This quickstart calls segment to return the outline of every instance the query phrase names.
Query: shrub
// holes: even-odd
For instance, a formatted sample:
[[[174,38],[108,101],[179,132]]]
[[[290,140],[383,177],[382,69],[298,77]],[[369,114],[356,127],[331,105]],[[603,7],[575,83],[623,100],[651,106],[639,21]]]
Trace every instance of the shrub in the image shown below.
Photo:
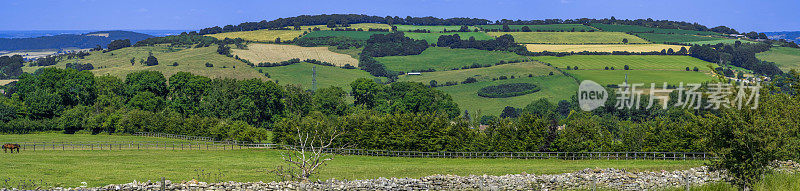
[[[209,67],[214,67],[213,64],[212,64],[208,62],[204,64],[206,65],[204,66]]]
[[[482,97],[497,98],[513,97],[533,93],[539,91],[540,89],[539,87],[533,84],[527,83],[511,83],[509,84],[504,84],[492,86],[484,87],[478,91],[478,95]]]
[[[462,83],[463,84],[473,83],[477,82],[477,79],[476,79],[472,77],[469,77],[465,79]]]

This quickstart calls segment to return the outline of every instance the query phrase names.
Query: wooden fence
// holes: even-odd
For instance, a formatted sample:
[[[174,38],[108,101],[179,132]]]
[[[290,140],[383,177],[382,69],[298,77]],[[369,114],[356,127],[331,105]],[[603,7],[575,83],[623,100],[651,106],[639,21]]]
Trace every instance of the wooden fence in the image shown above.
[[[423,158],[497,158],[520,159],[553,159],[576,160],[595,159],[618,160],[633,160],[637,159],[648,160],[706,160],[713,159],[713,156],[702,152],[437,152],[403,151],[371,150],[361,149],[328,149],[324,152],[348,155]],[[284,150],[292,146],[273,144],[232,144],[231,142],[217,141],[191,142],[170,142],[148,141],[130,142],[116,141],[108,142],[28,142],[16,143],[21,145],[20,151],[56,151],[79,150],[197,150],[222,150],[245,149],[269,149]]]

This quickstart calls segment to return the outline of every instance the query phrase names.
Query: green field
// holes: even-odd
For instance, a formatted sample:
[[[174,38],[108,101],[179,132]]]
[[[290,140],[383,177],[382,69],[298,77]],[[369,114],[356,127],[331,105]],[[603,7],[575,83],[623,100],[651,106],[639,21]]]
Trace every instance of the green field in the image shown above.
[[[190,72],[194,74],[214,78],[252,79],[252,78],[267,79],[264,75],[260,74],[244,63],[233,58],[218,54],[216,51],[217,47],[213,46],[201,48],[172,48],[160,45],[158,46],[136,47],[130,47],[104,53],[99,51],[94,51],[83,59],[73,59],[63,60],[51,67],[65,68],[67,63],[90,63],[96,68],[90,71],[97,75],[109,75],[118,77],[124,79],[127,74],[137,71],[144,70],[160,71],[168,78],[178,72]],[[140,59],[146,59],[151,52],[159,60],[159,65],[151,66],[147,66],[140,63]],[[32,72],[41,67],[23,67],[23,71],[28,72]],[[131,58],[135,58],[135,65],[130,64]],[[205,63],[213,64],[213,67],[206,67]],[[172,66],[173,62],[178,62],[178,66]]]
[[[468,66],[474,63],[483,64],[493,64],[500,61],[519,60],[527,59],[530,57],[521,56],[511,52],[495,51],[489,51],[473,49],[453,49],[441,47],[430,47],[419,55],[379,57],[375,59],[384,64],[387,69],[395,71],[404,71],[408,72],[414,70],[423,70],[431,68],[440,71],[450,70],[453,68],[460,68],[463,66]]]
[[[400,81],[411,81],[420,82],[427,84],[432,80],[436,80],[440,85],[450,81],[459,83],[469,77],[473,77],[480,81],[489,81],[502,75],[508,77],[514,76],[517,77],[527,77],[529,74],[535,76],[542,76],[547,75],[551,72],[560,73],[553,68],[537,62],[523,62],[521,63],[514,63],[495,66],[490,67],[469,69],[456,70],[432,72],[426,72],[421,75],[401,75],[399,78]]]
[[[301,38],[316,37],[326,37],[333,36],[344,37],[348,37],[357,40],[365,40],[369,39],[370,36],[374,34],[388,34],[389,32],[366,31],[336,31],[326,30],[323,30],[319,31],[315,31],[311,32]]]
[[[686,43],[702,41],[713,41],[726,40],[728,39],[705,36],[686,35],[676,34],[668,34],[646,33],[638,33],[636,35],[654,43]]]
[[[800,49],[785,47],[772,47],[769,51],[758,53],[756,55],[758,59],[771,62],[775,62],[778,67],[782,70],[787,72],[793,69],[800,70]]]
[[[405,35],[405,36],[413,39],[420,40],[426,40],[429,44],[433,44],[438,42],[439,35],[440,36],[445,35],[449,35],[458,34],[461,38],[463,40],[467,40],[471,37],[474,37],[476,41],[477,40],[489,40],[494,38],[490,36],[483,32],[470,32],[436,33],[414,33],[408,32],[403,34]]]
[[[485,81],[474,83],[457,85],[437,88],[449,94],[462,110],[467,110],[473,115],[477,115],[477,111],[480,110],[482,115],[499,115],[506,106],[523,107],[539,99],[544,98],[556,103],[561,100],[568,100],[576,93],[578,84],[571,78],[556,72],[554,76],[534,77],[520,77],[513,79],[490,81]],[[484,87],[495,85],[504,84],[506,83],[531,83],[543,88],[539,91],[534,93],[515,97],[503,98],[489,98],[481,97],[477,95],[478,90]]]
[[[578,33],[581,30],[589,31],[590,30],[594,30],[596,29],[580,24],[546,24],[544,25],[508,25],[510,29],[515,30],[521,30],[523,26],[527,26],[534,32],[558,32],[562,31],[569,32],[573,30]],[[479,25],[479,27],[483,29],[494,30],[502,30],[503,25]]]
[[[626,64],[632,70],[676,70],[685,71],[686,66],[692,69],[696,67],[702,71],[707,71],[709,64],[716,66],[716,64],[706,62],[696,58],[687,56],[674,56],[652,55],[571,55],[573,56],[555,57],[535,57],[534,59],[551,64],[555,67],[562,68],[578,66],[578,70],[603,70],[607,67],[613,67],[617,70],[622,70]]]
[[[647,41],[638,37],[620,32],[540,32],[489,32],[489,35],[497,37],[506,34],[511,34],[517,43],[530,44],[622,44],[623,39],[628,39],[628,43],[648,43]]]
[[[443,32],[445,29],[449,31],[456,31],[460,29],[461,27],[460,25],[448,26],[432,26],[412,25],[393,25],[396,26],[398,31],[403,31],[424,30],[428,30],[431,32]],[[478,27],[472,26],[468,26],[468,28],[472,31]]]
[[[655,83],[659,88],[665,82],[671,85],[678,85],[681,81],[685,84],[694,83],[699,83],[709,81],[713,79],[711,76],[704,72],[684,71],[670,71],[648,70],[615,70],[611,71],[601,70],[571,70],[567,72],[580,80],[591,80],[603,85],[613,85],[622,84],[625,80],[626,74],[628,79],[628,84],[640,83],[644,83],[645,87],[649,87],[651,83]]]
[[[352,24],[351,23],[349,27],[341,27],[341,25],[340,25],[335,28],[342,29],[346,28],[357,29],[361,29],[365,31],[367,31],[370,29],[391,29],[391,26],[386,24],[374,23],[355,23],[357,24]],[[313,25],[309,26],[301,26],[301,30],[307,30],[311,31],[315,28],[320,28],[320,30],[330,30],[333,28],[328,28],[327,25]]]
[[[591,26],[598,28],[604,31],[615,32],[621,32],[644,33],[661,33],[665,34],[669,33],[676,34],[682,34],[703,35],[721,35],[721,34],[709,31],[697,31],[677,29],[667,29],[646,27],[633,25],[615,25],[596,23],[592,23]]]
[[[303,62],[286,66],[270,67],[258,67],[254,68],[254,72],[260,69],[265,73],[270,74],[270,79],[278,81],[279,84],[299,84],[305,89],[312,89],[312,68],[316,65],[317,83],[317,88],[323,88],[333,86],[340,87],[349,92],[350,88],[350,83],[359,78],[375,78],[368,73],[362,70],[354,69],[345,69],[337,67],[325,66],[317,65]]]
[[[0,162],[4,169],[0,174],[1,179],[43,181],[51,185],[76,187],[85,182],[90,186],[103,186],[109,184],[128,183],[134,181],[156,181],[163,177],[174,182],[187,181],[193,179],[210,182],[233,181],[251,182],[260,181],[277,181],[276,176],[266,173],[285,163],[280,162],[280,151],[253,149],[213,151],[197,150],[187,151],[151,150],[133,151],[129,150],[117,151],[46,151],[24,152],[5,157]],[[499,175],[523,173],[550,174],[571,172],[588,168],[622,168],[635,171],[640,170],[669,170],[686,169],[702,165],[704,161],[621,160],[522,160],[500,159],[448,159],[351,156],[339,156],[323,167],[317,179],[369,179],[381,177],[407,177],[416,178],[435,174],[474,175]],[[196,170],[203,170],[207,173],[222,173],[221,178],[198,177]]]
[[[751,41],[735,39],[721,39],[719,40],[713,40],[703,41],[699,41],[685,42],[688,44],[695,44],[700,45],[709,44],[713,45],[721,43],[726,44],[735,44],[737,40],[743,43],[757,43]]]

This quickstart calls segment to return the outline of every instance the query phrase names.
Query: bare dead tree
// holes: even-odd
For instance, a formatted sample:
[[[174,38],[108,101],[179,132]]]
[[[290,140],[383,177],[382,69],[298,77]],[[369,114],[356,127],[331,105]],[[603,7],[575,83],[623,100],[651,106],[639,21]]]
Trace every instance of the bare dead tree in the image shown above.
[[[344,134],[333,128],[326,130],[314,129],[309,132],[302,131],[300,126],[295,127],[296,132],[295,145],[288,146],[281,154],[281,158],[290,165],[286,168],[280,167],[272,171],[282,180],[287,180],[285,179],[307,182],[311,176],[318,174],[320,167],[325,166],[327,162],[333,160],[336,153],[345,148],[345,146],[341,146],[334,148],[336,138]]]

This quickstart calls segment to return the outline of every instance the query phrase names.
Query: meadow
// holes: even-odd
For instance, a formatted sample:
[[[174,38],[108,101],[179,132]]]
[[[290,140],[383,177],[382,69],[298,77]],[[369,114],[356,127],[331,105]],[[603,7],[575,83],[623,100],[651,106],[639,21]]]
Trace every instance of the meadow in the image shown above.
[[[596,31],[596,29],[580,24],[546,24],[544,25],[508,25],[510,29],[515,30],[521,30],[525,26],[526,26],[534,32],[539,31],[552,31],[557,32],[562,31],[569,32],[574,29],[575,32],[579,32],[581,30],[587,31],[594,30]],[[478,27],[483,29],[492,30],[502,30],[503,25],[479,25]]]
[[[722,35],[716,32],[708,31],[699,31],[676,29],[667,29],[646,27],[642,26],[630,25],[616,25],[597,23],[592,23],[591,26],[598,28],[604,31],[615,32],[621,32],[644,33],[660,33],[665,34],[669,33],[674,34],[682,34],[703,35]]]
[[[230,38],[241,38],[245,40],[251,41],[262,42],[274,42],[278,37],[283,41],[292,40],[299,37],[303,35],[305,31],[299,30],[277,30],[261,29],[263,30],[230,32],[213,34],[205,35],[219,39]]]
[[[337,66],[344,66],[348,64],[355,67],[359,66],[357,60],[349,55],[332,52],[326,47],[304,47],[293,45],[265,44],[252,43],[248,45],[247,49],[231,49],[232,54],[256,64],[263,62],[269,62],[273,63],[277,62],[286,61],[294,58],[298,58],[302,60],[309,59],[315,59],[317,60],[331,63]]]
[[[271,79],[276,81],[280,84],[295,84],[300,85],[305,89],[312,89],[312,68],[316,65],[317,83],[317,88],[323,88],[333,86],[340,87],[349,92],[350,88],[350,83],[359,78],[375,78],[365,71],[357,69],[345,69],[337,67],[327,66],[323,66],[303,62],[286,66],[268,67],[256,67],[253,71],[261,70],[265,73],[269,74]]]
[[[785,47],[772,47],[769,51],[758,53],[756,55],[758,59],[771,62],[775,62],[778,67],[785,72],[787,72],[793,69],[796,70],[800,70],[800,49]]]
[[[584,51],[593,52],[612,52],[616,51],[639,52],[649,52],[665,50],[671,48],[675,51],[679,51],[681,47],[686,47],[688,51],[689,47],[676,45],[656,44],[616,44],[594,45],[571,45],[549,44],[525,44],[528,50],[532,52],[541,52],[545,51],[552,52],[580,52]]]
[[[399,76],[399,81],[412,81],[427,84],[432,80],[436,80],[439,84],[443,84],[446,82],[456,82],[460,83],[469,77],[475,78],[479,81],[490,81],[501,76],[512,77],[510,76],[521,77],[527,77],[528,75],[539,76],[544,76],[549,75],[550,72],[559,73],[558,71],[553,68],[537,62],[522,62],[520,63],[513,63],[481,68],[455,70],[432,72],[425,72],[420,75],[403,75]]]
[[[160,71],[168,78],[178,72],[187,72],[212,78],[253,79],[251,78],[266,79],[263,75],[251,69],[251,67],[240,61],[233,58],[218,54],[216,51],[217,47],[213,46],[200,48],[174,48],[162,45],[157,46],[137,47],[130,47],[104,53],[99,51],[94,51],[83,59],[66,59],[61,61],[57,64],[49,67],[65,68],[67,63],[90,63],[96,68],[90,71],[98,76],[105,75],[109,75],[124,79],[127,74],[137,71],[144,70]],[[151,52],[159,61],[159,65],[151,66],[143,65],[140,61],[147,58]],[[32,72],[42,67],[29,67],[25,66],[22,71],[28,72]],[[205,63],[210,63],[214,67],[206,67]],[[131,58],[134,58],[135,64],[130,63]],[[172,66],[176,61],[179,66]]]
[[[0,173],[0,179],[27,180],[31,179],[57,186],[80,186],[83,181],[89,186],[101,186],[131,182],[135,180],[142,181],[157,181],[162,177],[175,182],[193,180],[211,182],[234,181],[250,182],[259,181],[278,181],[276,177],[267,172],[285,164],[280,160],[280,151],[257,149],[245,149],[241,150],[195,150],[173,151],[169,150],[75,151],[37,151],[23,152],[5,157],[0,163],[5,168]],[[702,165],[704,161],[615,160],[523,160],[501,159],[447,159],[355,156],[338,156],[332,161],[328,162],[319,175],[313,178],[324,180],[332,178],[353,180],[383,177],[406,177],[417,178],[435,174],[474,175],[499,175],[524,173],[551,174],[571,172],[588,168],[622,168],[635,171],[653,170],[673,170],[686,169]],[[198,171],[220,175],[215,176],[201,175]]]
[[[352,24],[348,27],[340,27],[340,24],[337,28],[342,29],[347,28],[356,29],[361,29],[365,31],[367,31],[370,29],[391,29],[391,26],[386,24],[374,23],[355,23],[357,24]],[[326,26],[328,25],[313,25],[309,26],[301,26],[301,30],[312,30],[315,28],[320,28],[320,30],[331,30],[334,28],[330,28]]]
[[[686,43],[702,41],[711,41],[726,40],[722,38],[703,36],[688,35],[674,34],[668,34],[646,33],[638,33],[636,35],[654,43]]]
[[[397,27],[397,31],[403,31],[424,30],[428,30],[431,32],[443,32],[445,29],[449,31],[456,31],[458,30],[462,27],[457,25],[455,26],[433,26],[413,25],[393,25]],[[468,28],[472,31],[473,31],[478,28],[474,26],[468,26]]]
[[[490,40],[495,38],[490,36],[483,32],[465,32],[431,33],[417,33],[407,32],[403,34],[407,37],[418,40],[426,40],[430,44],[434,44],[438,42],[439,36],[445,35],[449,35],[458,34],[462,40],[467,40],[471,37],[473,37],[477,40]]]
[[[524,76],[513,79],[490,81],[484,81],[473,83],[442,87],[436,88],[450,94],[461,110],[468,110],[472,116],[491,115],[498,116],[506,106],[510,106],[518,108],[523,107],[539,99],[543,98],[555,103],[561,100],[568,100],[577,92],[578,83],[573,79],[555,71],[554,76],[530,77]],[[539,91],[534,93],[515,97],[503,98],[488,98],[477,96],[477,91],[484,87],[507,83],[531,83],[543,88]]]
[[[661,87],[665,81],[670,85],[678,85],[681,81],[685,84],[694,83],[700,83],[712,80],[713,78],[705,72],[683,71],[670,71],[648,70],[599,70],[569,70],[571,71],[565,71],[580,80],[591,80],[603,85],[615,85],[622,84],[625,80],[627,75],[628,84],[641,83],[645,83],[645,87],[649,87],[651,83],[655,83],[657,87]]]
[[[699,41],[685,42],[688,44],[692,44],[703,45],[708,44],[715,45],[720,43],[727,44],[735,44],[737,40],[743,43],[758,43],[756,42],[744,40],[734,39],[718,39],[720,40],[715,40]]]
[[[676,70],[685,71],[686,66],[692,69],[696,67],[701,71],[705,71],[709,70],[708,65],[716,66],[716,64],[703,61],[699,59],[687,56],[648,55],[570,55],[572,56],[556,57],[549,56],[541,57],[535,57],[534,59],[550,64],[555,67],[562,68],[578,66],[578,70],[603,70],[607,67],[613,67],[617,70],[623,70],[625,65],[628,65],[630,70]]]
[[[365,31],[337,31],[325,30],[321,30],[319,31],[315,31],[311,32],[306,35],[305,35],[301,38],[320,37],[328,37],[332,36],[337,37],[348,37],[357,40],[365,40],[369,39],[370,36],[374,34],[386,34],[390,32]]]
[[[620,32],[489,32],[488,34],[495,37],[507,34],[512,35],[517,43],[530,44],[623,44],[623,39],[627,39],[629,43],[648,43],[647,41],[638,37]]]
[[[531,57],[521,56],[511,52],[495,51],[491,51],[472,49],[452,49],[444,47],[430,47],[418,55],[381,57],[375,58],[384,65],[387,69],[395,71],[406,71],[432,69],[439,71],[451,70],[453,68],[459,68],[477,63],[482,65],[498,63],[500,61],[521,60],[530,58]]]

